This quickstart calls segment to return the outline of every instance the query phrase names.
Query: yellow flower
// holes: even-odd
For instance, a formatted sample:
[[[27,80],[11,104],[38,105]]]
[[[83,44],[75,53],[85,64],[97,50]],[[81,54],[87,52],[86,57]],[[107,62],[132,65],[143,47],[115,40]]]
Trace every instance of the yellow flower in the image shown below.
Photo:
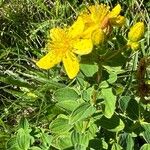
[[[109,20],[111,25],[116,26],[121,26],[125,24],[125,17],[120,15],[119,15],[121,11],[121,7],[118,3],[118,5],[116,5],[108,15]]]
[[[142,22],[137,22],[136,24],[131,27],[129,33],[128,34],[128,38],[130,41],[137,42],[138,41],[143,37],[144,33],[144,23]]]
[[[93,45],[91,39],[85,38],[84,38],[80,36],[84,30],[84,23],[81,17],[78,17],[77,21],[69,28],[66,29],[56,28],[50,30],[50,38],[52,38],[48,42],[46,46],[46,49],[48,49],[48,54],[39,60],[36,64],[39,67],[43,69],[49,69],[51,68],[62,61],[67,74],[69,77],[71,79],[75,77],[79,71],[79,61],[75,54],[74,53],[81,55],[84,55],[89,53],[92,51]]]
[[[137,23],[131,27],[129,32],[128,35],[128,41],[127,45],[130,47],[132,48],[130,49],[137,50],[139,47],[139,41],[144,35],[144,23],[143,22],[139,22]]]
[[[95,5],[89,6],[87,10],[81,13],[80,15],[83,19],[85,23],[85,29],[84,36],[88,37],[92,37],[91,38],[95,45],[98,44],[102,43],[104,41],[105,37],[106,34],[110,33],[112,25],[113,26],[120,26],[124,24],[125,23],[125,19],[124,17],[119,15],[121,10],[121,6],[119,4],[111,11],[109,10],[109,6],[107,6],[103,4],[97,4]]]
[[[85,24],[85,31],[83,36],[86,36],[87,38],[91,38],[94,44],[96,45],[102,43],[104,41],[105,35],[104,31],[102,29],[102,24],[106,16],[108,15],[109,11],[109,7],[102,4],[100,5],[96,4],[96,5],[89,6],[87,10],[81,13],[80,15],[83,19]]]

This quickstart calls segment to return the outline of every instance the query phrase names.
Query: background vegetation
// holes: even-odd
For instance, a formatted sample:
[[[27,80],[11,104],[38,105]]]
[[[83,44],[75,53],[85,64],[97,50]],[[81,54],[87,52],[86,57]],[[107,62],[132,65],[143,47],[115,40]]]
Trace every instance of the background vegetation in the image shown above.
[[[117,47],[117,49],[121,48],[123,43],[126,39],[129,28],[137,21],[144,21],[146,29],[144,37],[141,42],[141,48],[136,52],[132,53],[128,51],[123,54],[119,54],[105,63],[100,59],[102,69],[100,73],[101,79],[98,78],[97,71],[97,66],[92,63],[92,56],[87,56],[90,62],[81,64],[81,71],[77,78],[73,80],[68,79],[60,65],[48,71],[40,70],[35,64],[35,60],[40,58],[46,53],[43,51],[49,30],[56,26],[64,26],[67,24],[71,24],[80,11],[89,4],[93,4],[99,0],[93,0],[84,1],[69,0],[0,0],[0,149],[19,150],[52,150],[63,149],[67,150],[71,149],[82,150],[86,149],[95,150],[107,149],[118,150],[122,149],[131,150],[140,150],[150,149],[150,89],[149,85],[150,77],[149,59],[150,53],[150,2],[146,1],[134,0],[118,1],[114,0],[98,1],[107,4],[112,7],[119,3],[122,5],[122,15],[127,16],[127,22],[124,28],[120,30],[116,29],[113,34],[117,36],[118,42],[108,39],[108,43],[104,46],[98,48],[102,57],[108,48],[112,55]]]

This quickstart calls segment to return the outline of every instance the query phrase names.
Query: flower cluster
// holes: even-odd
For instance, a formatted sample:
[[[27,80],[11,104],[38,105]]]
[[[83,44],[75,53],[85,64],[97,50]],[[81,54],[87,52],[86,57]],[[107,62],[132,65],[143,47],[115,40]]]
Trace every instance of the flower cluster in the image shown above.
[[[79,62],[78,57],[74,54],[80,55],[84,55],[89,54],[92,50],[94,45],[102,44],[106,38],[111,32],[114,26],[118,26],[120,27],[125,24],[125,17],[120,15],[121,10],[121,6],[119,4],[116,6],[110,11],[110,10],[109,6],[102,4],[97,4],[87,7],[87,9],[80,13],[75,22],[69,27],[63,29],[58,27],[50,30],[50,39],[47,43],[46,46],[46,50],[48,50],[48,53],[35,64],[40,68],[45,69],[49,69],[61,62],[62,62],[66,72],[69,78],[72,79],[78,74],[79,70]],[[134,31],[130,31],[129,34],[129,41],[135,41],[132,36]]]

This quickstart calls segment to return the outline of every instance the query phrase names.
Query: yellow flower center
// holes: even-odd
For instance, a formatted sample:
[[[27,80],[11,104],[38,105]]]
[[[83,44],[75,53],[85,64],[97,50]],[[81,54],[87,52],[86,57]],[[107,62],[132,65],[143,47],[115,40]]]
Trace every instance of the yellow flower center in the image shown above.
[[[55,50],[56,53],[62,53],[62,55],[65,55],[67,51],[71,51],[72,47],[72,39],[68,37],[67,33],[63,35],[58,35],[61,37],[55,41],[56,40],[51,41],[51,49]]]

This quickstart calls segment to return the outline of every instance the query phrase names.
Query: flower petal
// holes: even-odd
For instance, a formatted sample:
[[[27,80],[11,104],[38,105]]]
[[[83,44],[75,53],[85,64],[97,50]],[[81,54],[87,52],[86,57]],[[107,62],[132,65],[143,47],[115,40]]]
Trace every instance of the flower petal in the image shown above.
[[[101,30],[100,28],[94,31],[93,32],[91,36],[92,40],[94,44],[95,45],[96,45],[100,44],[104,42],[105,35],[103,31],[104,30]]]
[[[69,29],[68,35],[72,38],[73,38],[77,37],[81,35],[84,29],[84,22],[82,18],[83,17],[78,17],[77,19]]]
[[[108,14],[109,18],[115,18],[119,15],[121,11],[121,7],[119,3],[118,5],[115,6],[109,14],[109,16]]]
[[[87,27],[86,27],[82,35],[81,36],[82,38],[87,39],[91,38],[91,36],[94,30],[95,30],[100,27],[94,24],[91,24]]]
[[[99,4],[101,5],[96,4],[96,5],[89,6],[89,8],[87,9],[89,9],[92,20],[97,24],[98,22],[98,25],[101,21],[102,22],[109,12],[109,6],[103,5],[105,4]]]
[[[93,45],[92,40],[90,39],[79,39],[77,42],[76,40],[73,46],[74,48],[73,52],[77,54],[82,55],[88,54],[92,51]]]
[[[50,30],[50,37],[52,40],[53,41],[60,41],[63,39],[61,38],[65,38],[66,35],[65,30],[64,30],[60,28],[54,28]]]
[[[72,79],[76,76],[79,71],[79,62],[77,58],[73,53],[70,52],[66,53],[66,54],[63,58],[63,62],[66,72],[70,79]]]
[[[45,69],[49,69],[56,65],[56,64],[60,63],[60,62],[62,58],[62,57],[59,53],[59,55],[54,52],[56,51],[51,51],[43,57],[38,61],[37,60],[36,65],[40,68]]]

